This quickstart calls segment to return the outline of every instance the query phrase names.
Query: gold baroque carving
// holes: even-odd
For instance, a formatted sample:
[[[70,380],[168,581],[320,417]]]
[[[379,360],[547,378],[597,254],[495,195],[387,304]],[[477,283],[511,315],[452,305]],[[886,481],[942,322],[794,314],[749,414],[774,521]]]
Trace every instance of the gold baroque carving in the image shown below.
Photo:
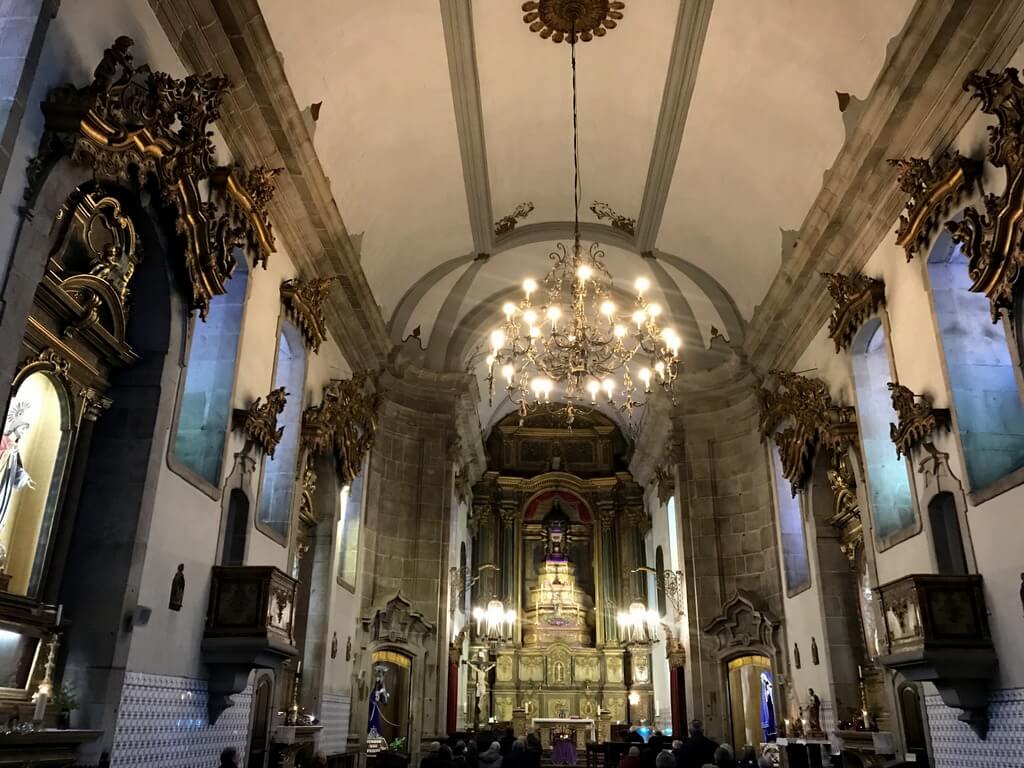
[[[971,291],[985,294],[990,302],[993,322],[997,322],[1002,312],[1012,315],[1013,291],[1023,261],[1021,220],[1024,215],[1024,85],[1019,81],[1017,69],[1008,68],[1001,72],[971,72],[964,84],[964,90],[972,91],[982,102],[982,113],[996,115],[998,124],[988,127],[989,137],[987,157],[994,166],[1005,169],[1006,182],[1002,196],[986,194],[984,215],[972,206],[965,208],[962,221],[952,221],[945,223],[954,241],[961,245],[968,260],[968,273],[972,281]]]
[[[531,0],[522,4],[523,20],[529,27],[530,31],[538,33],[544,39],[550,38],[554,43],[573,42],[573,35],[585,42],[589,42],[595,37],[602,37],[617,26],[617,22],[623,18],[625,3],[617,0]]]
[[[248,249],[254,256],[254,264],[266,266],[269,255],[275,251],[275,242],[268,209],[275,190],[273,179],[284,169],[280,168],[271,169],[261,165],[247,171],[236,165],[233,170],[223,166],[214,170],[210,182],[223,196],[225,205],[236,229],[244,233]]]
[[[905,250],[907,261],[912,260],[917,254],[927,250],[932,237],[939,227],[941,219],[949,215],[950,210],[972,191],[975,183],[981,174],[982,164],[959,153],[946,151],[932,162],[924,158],[901,158],[889,159],[888,163],[897,168],[899,189],[910,196],[896,230],[897,244]]]
[[[613,210],[607,203],[594,201],[590,207],[591,210],[599,220],[608,220],[611,226],[632,236],[635,236],[636,219],[622,215]]]
[[[885,303],[885,286],[881,280],[858,274],[850,276],[839,273],[822,272],[822,277],[826,280],[829,293],[832,297],[834,305],[829,321],[829,337],[834,341],[836,353],[848,347],[857,331],[868,317]]]
[[[831,466],[827,473],[828,481],[833,493],[833,512],[828,521],[841,535],[840,549],[846,554],[852,565],[855,561],[858,548],[863,542],[863,527],[857,497],[855,478],[847,453],[833,454]]]
[[[323,307],[329,295],[332,284],[339,279],[337,276],[308,280],[290,279],[283,282],[280,288],[281,298],[287,310],[298,326],[308,347],[314,352],[318,352],[321,345],[327,338],[327,328]]]
[[[211,128],[219,117],[220,101],[228,86],[228,79],[210,74],[190,75],[182,81],[144,65],[136,67],[131,52],[134,40],[122,35],[105,52],[94,73],[93,83],[83,88],[67,85],[51,91],[42,107],[48,124],[39,155],[30,168],[30,186],[24,198],[31,203],[44,176],[43,170],[65,152],[70,152],[73,161],[90,163],[97,180],[113,179],[121,183],[154,179],[164,205],[173,206],[177,214],[177,231],[184,241],[184,267],[191,285],[190,305],[205,319],[212,297],[223,293],[236,265],[234,249],[257,243],[261,246],[254,260],[264,262],[274,245],[265,210],[273,189],[263,173],[263,187],[253,175],[216,168]],[[219,176],[235,203],[227,208],[203,197],[199,184],[208,179],[216,189]]]
[[[494,232],[495,236],[504,235],[514,230],[520,220],[524,220],[534,209],[534,203],[531,201],[526,201],[516,206],[512,213],[505,216],[497,220],[494,224]]]
[[[890,382],[887,385],[891,393],[892,405],[898,416],[898,423],[890,423],[890,437],[896,448],[898,458],[902,456],[909,456],[911,450],[918,445],[927,437],[940,428],[948,429],[950,425],[950,413],[948,409],[934,409],[929,395],[919,395],[901,384]]]
[[[302,443],[304,448],[315,454],[323,454],[333,449],[336,456],[339,475],[343,483],[353,482],[359,474],[365,455],[373,445],[380,399],[378,394],[371,391],[372,382],[368,373],[355,373],[351,379],[334,380],[324,387],[323,401],[320,405],[308,407],[303,413],[302,426]]]
[[[284,427],[277,427],[277,418],[284,410],[288,394],[283,387],[270,391],[264,404],[262,397],[257,397],[246,411],[236,410],[236,416],[240,422],[240,428],[244,433],[248,440],[252,440],[262,448],[266,455],[272,457],[277,446],[283,434]]]
[[[826,383],[819,379],[805,377],[795,373],[774,370],[769,373],[778,381],[774,391],[761,386],[757,392],[761,414],[759,428],[762,439],[773,438],[779,450],[784,476],[790,483],[793,495],[804,486],[812,468],[815,452],[820,443],[834,453],[845,452],[856,440],[857,428],[854,407],[834,405]]]

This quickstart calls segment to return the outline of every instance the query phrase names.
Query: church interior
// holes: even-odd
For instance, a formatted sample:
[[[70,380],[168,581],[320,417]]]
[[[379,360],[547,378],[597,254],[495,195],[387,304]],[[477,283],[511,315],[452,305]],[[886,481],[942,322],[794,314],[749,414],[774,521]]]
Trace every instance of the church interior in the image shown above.
[[[1024,767],[1024,193],[1024,2],[996,0],[2,0],[0,13],[0,257],[0,766],[103,766],[157,768],[503,768]]]

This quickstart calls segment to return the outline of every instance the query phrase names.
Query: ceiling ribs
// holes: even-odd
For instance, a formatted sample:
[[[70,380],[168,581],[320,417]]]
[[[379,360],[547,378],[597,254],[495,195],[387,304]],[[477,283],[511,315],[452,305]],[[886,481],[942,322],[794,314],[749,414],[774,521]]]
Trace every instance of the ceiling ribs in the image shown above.
[[[450,76],[453,102],[474,250],[478,254],[491,254],[494,242],[494,220],[489,179],[471,5],[471,0],[439,0]]]
[[[654,249],[674,175],[687,115],[696,80],[704,42],[712,10],[713,0],[689,0],[680,4],[673,44],[644,192],[636,227],[636,239],[638,250],[645,252]]]

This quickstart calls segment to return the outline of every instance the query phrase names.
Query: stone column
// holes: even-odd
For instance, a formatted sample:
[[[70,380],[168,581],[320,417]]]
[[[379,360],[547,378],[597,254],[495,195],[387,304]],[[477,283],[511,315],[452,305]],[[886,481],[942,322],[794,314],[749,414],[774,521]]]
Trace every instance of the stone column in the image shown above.
[[[462,646],[461,642],[449,646],[446,721],[446,730],[449,735],[457,730],[458,712],[459,667],[462,651]]]
[[[666,655],[668,660],[669,672],[671,719],[674,738],[682,738],[686,731],[685,669],[685,662],[686,656],[684,646],[670,638],[666,638]]]
[[[597,499],[596,505],[599,529],[598,538],[600,571],[599,576],[600,601],[599,606],[601,610],[598,620],[598,644],[615,645],[619,640],[618,624],[616,618],[616,607],[620,605],[620,596],[619,583],[621,568],[614,525],[616,516],[613,500],[609,497]]]

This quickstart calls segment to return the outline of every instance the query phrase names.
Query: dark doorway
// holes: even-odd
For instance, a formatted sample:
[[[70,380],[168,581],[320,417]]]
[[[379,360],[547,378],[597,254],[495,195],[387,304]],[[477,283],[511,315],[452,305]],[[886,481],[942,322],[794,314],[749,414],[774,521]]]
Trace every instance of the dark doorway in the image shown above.
[[[225,566],[242,566],[244,562],[248,525],[249,500],[242,490],[236,488],[231,491],[229,498],[227,517],[225,525],[221,562]]]
[[[900,711],[906,742],[907,751],[916,756],[918,765],[929,766],[927,744],[920,692],[917,686],[909,683],[904,683],[898,687],[898,695]]]
[[[272,687],[269,676],[264,675],[259,678],[253,698],[253,707],[252,728],[249,741],[250,746],[247,764],[248,768],[265,768],[268,751],[269,728],[271,713]]]

